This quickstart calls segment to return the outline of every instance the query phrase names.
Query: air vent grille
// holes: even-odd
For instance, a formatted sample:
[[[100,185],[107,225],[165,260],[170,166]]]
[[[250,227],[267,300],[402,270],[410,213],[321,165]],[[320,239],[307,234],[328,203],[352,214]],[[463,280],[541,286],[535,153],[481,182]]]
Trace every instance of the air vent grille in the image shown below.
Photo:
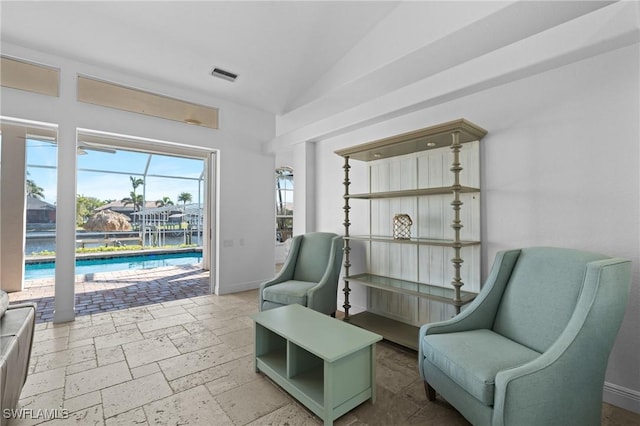
[[[216,77],[229,81],[234,82],[238,76],[237,74],[218,68],[214,68],[212,72],[210,73],[215,77]]]

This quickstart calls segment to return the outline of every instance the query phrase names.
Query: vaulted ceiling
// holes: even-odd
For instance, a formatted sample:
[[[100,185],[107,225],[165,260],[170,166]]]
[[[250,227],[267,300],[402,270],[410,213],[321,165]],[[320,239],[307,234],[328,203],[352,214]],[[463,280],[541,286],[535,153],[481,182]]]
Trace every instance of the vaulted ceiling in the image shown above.
[[[312,122],[325,115],[351,107],[524,39],[611,3],[607,1],[518,1],[464,2],[428,1],[416,2],[372,1],[145,1],[21,2],[1,1],[1,43],[9,43],[208,94],[285,117],[283,127],[286,132],[287,120]],[[215,66],[240,75],[234,83],[212,77],[210,73]]]
[[[139,1],[3,2],[1,6],[2,18],[2,40],[35,49],[201,91],[275,113],[281,113],[317,79],[350,50],[368,32],[396,6],[396,2],[299,2]],[[215,66],[240,75],[234,83],[214,78],[209,74]]]

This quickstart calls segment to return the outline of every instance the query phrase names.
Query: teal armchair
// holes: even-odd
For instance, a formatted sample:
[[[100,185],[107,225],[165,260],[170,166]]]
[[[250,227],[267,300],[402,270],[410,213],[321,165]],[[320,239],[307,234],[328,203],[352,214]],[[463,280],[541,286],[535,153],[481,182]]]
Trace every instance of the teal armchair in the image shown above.
[[[476,299],[456,317],[446,321],[423,325],[419,333],[419,368],[429,400],[434,400],[437,392],[474,425],[600,425],[603,387],[608,358],[625,311],[631,280],[631,263],[627,260],[569,249],[539,247],[498,252],[487,281]]]
[[[259,309],[262,311],[291,304],[299,304],[322,313],[334,315],[337,307],[337,289],[343,254],[343,239],[335,233],[315,232],[294,237],[286,260],[281,270],[273,279],[262,284],[259,289]]]

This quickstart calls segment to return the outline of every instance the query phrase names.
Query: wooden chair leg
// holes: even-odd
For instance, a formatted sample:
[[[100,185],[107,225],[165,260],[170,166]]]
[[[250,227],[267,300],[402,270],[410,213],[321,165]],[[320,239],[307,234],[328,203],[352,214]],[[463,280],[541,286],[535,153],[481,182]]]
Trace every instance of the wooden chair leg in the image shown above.
[[[436,399],[436,394],[435,389],[431,387],[428,383],[429,382],[424,381],[425,393],[426,391],[427,399],[430,401],[435,401]]]

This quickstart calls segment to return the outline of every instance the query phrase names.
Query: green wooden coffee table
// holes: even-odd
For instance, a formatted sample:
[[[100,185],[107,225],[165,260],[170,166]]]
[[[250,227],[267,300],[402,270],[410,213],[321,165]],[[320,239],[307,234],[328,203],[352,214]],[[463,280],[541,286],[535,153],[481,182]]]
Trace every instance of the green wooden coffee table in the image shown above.
[[[258,313],[251,317],[255,322],[255,371],[261,371],[322,419],[326,425],[332,425],[333,421],[370,398],[375,403],[375,342],[382,340],[382,336],[343,322],[299,305],[290,305]]]

